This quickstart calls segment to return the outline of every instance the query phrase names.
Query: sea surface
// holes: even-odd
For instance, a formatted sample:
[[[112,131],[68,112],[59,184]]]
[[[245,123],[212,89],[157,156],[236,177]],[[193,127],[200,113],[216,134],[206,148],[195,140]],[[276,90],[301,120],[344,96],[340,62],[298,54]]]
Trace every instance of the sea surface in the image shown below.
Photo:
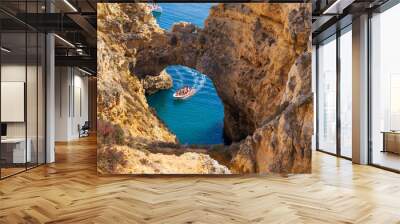
[[[204,21],[208,16],[209,10],[213,4],[211,3],[162,3],[158,4],[162,7],[162,14],[156,18],[158,23],[161,28],[169,30],[171,29],[173,24],[179,22],[189,22],[194,24],[200,27],[204,27]]]
[[[173,80],[173,88],[160,91],[152,95],[148,96],[149,105],[153,107],[157,112],[158,116],[163,120],[171,131],[176,134],[181,144],[216,144],[223,143],[223,120],[224,112],[222,103],[216,92],[215,88],[211,80],[205,75],[197,71],[190,68],[178,65],[171,65],[165,69],[171,76]],[[160,5],[163,9],[161,16],[157,17],[158,24],[164,29],[171,29],[173,23],[183,21],[193,23],[200,27],[204,27],[204,21],[207,17],[212,4],[206,3],[161,3]],[[190,86],[196,89],[196,94],[185,100],[174,100],[173,93],[184,86]]]

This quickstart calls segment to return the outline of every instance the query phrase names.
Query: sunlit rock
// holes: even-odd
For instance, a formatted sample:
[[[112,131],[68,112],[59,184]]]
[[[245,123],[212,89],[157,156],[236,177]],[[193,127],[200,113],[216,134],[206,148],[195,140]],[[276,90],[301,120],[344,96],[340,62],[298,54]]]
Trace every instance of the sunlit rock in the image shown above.
[[[142,79],[142,84],[146,94],[153,94],[159,91],[160,90],[170,89],[173,85],[173,81],[171,77],[166,71],[167,70],[163,70],[159,75],[155,76],[149,75]]]

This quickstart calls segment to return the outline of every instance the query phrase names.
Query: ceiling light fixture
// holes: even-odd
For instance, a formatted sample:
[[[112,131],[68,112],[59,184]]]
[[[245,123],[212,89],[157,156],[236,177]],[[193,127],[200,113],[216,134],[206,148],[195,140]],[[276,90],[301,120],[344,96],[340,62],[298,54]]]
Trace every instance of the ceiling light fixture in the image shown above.
[[[3,51],[7,53],[10,53],[12,51],[4,47],[1,47],[1,49],[0,47],[1,51]]]
[[[63,42],[73,48],[75,48],[75,45],[65,39],[60,36],[56,34],[53,35]]]
[[[63,0],[65,4],[69,6],[74,12],[78,12],[78,10],[67,0]]]
[[[327,8],[322,14],[325,15],[335,15],[342,14],[344,9],[346,8],[354,2],[356,0],[337,0]]]
[[[85,70],[78,67],[78,71],[79,70],[84,73],[90,76],[94,75],[93,74]]]
[[[84,54],[83,49],[77,48],[76,51],[78,55],[83,55]]]

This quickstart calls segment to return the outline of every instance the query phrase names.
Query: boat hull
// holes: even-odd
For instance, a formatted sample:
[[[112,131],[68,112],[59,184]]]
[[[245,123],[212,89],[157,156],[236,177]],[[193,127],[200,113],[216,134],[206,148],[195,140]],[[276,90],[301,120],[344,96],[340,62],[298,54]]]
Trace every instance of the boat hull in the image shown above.
[[[188,94],[183,95],[179,95],[176,93],[173,94],[174,99],[177,100],[184,100],[194,95],[195,94],[195,90],[191,90]]]

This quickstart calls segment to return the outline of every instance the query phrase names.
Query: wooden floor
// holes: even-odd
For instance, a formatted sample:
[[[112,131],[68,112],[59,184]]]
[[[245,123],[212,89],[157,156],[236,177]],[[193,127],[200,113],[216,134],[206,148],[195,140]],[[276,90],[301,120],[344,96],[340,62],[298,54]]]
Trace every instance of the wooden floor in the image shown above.
[[[373,163],[378,165],[386,167],[397,170],[400,170],[400,154],[397,154],[389,152],[382,152],[378,150],[375,150],[373,156]]]
[[[2,177],[7,177],[17,173],[25,171],[26,169],[25,167],[21,168],[17,167],[19,168],[16,168],[11,167],[4,168],[5,167],[1,168],[1,177],[4,178]]]
[[[95,139],[89,138],[79,142],[57,145],[56,164],[43,166],[4,180],[0,181],[0,223],[148,223],[314,223],[400,223],[400,175],[372,167],[353,165],[349,161],[317,152],[313,154],[313,174],[284,177],[276,176],[215,178],[209,177],[156,177],[158,178],[121,176],[115,177],[99,177],[96,173],[96,150]]]

